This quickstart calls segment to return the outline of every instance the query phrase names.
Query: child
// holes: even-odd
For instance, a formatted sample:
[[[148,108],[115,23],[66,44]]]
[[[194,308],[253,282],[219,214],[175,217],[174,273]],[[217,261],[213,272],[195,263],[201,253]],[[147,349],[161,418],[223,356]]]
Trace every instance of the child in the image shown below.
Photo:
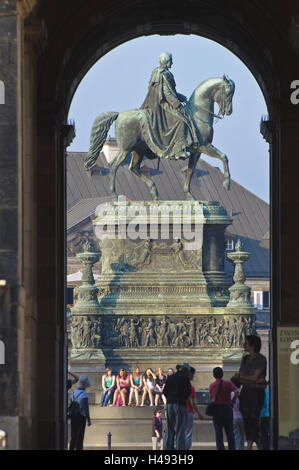
[[[153,423],[152,428],[152,436],[153,450],[161,450],[163,449],[163,445],[162,432],[163,427],[161,415],[161,411],[160,409],[156,409],[154,413]]]

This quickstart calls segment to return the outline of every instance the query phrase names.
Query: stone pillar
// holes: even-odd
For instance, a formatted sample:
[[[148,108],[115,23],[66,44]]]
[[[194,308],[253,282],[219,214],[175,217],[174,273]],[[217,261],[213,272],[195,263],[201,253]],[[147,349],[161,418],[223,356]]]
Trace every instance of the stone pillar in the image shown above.
[[[91,252],[91,244],[87,241],[84,246],[84,252],[76,255],[82,266],[82,284],[78,289],[78,299],[75,305],[71,310],[72,319],[71,328],[71,340],[72,344],[71,357],[71,362],[72,366],[76,366],[77,360],[85,364],[87,368],[89,363],[96,360],[97,364],[105,364],[105,357],[101,350],[102,342],[101,319],[99,314],[100,308],[97,296],[98,292],[93,275],[93,265],[99,260],[100,254]]]

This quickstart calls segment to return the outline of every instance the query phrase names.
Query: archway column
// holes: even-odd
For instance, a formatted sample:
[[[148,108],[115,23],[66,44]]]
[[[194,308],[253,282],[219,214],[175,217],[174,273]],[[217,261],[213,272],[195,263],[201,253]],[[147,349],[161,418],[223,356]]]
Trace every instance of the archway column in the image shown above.
[[[280,124],[280,146],[281,150],[280,165],[280,196],[281,200],[280,213],[281,260],[281,310],[280,323],[299,324],[298,310],[299,300],[298,280],[299,276],[298,262],[299,258],[298,227],[299,187],[299,105],[296,106],[286,101],[282,110]]]
[[[55,102],[39,102],[38,115],[38,139],[36,164],[37,228],[37,369],[37,426],[38,448],[51,449],[64,448],[65,401],[63,392],[65,388],[65,368],[64,359],[65,331],[64,318],[65,310],[64,293],[62,287],[64,283],[64,236],[65,228],[64,221],[65,213],[63,189],[64,182],[60,180],[65,178],[60,129],[56,119],[57,115]]]

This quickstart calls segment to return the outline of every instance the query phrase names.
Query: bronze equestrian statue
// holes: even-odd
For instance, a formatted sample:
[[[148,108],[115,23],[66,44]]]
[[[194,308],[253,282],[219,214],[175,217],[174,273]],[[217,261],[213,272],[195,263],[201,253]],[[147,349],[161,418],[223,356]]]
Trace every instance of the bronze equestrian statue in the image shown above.
[[[189,100],[183,95],[177,93],[174,78],[169,69],[172,64],[172,57],[170,53],[161,53],[160,58],[160,66],[154,70],[151,76],[148,92],[144,102],[140,109],[132,110],[119,113],[115,112],[103,113],[96,118],[92,127],[89,152],[85,162],[85,169],[89,169],[94,165],[105,142],[109,129],[115,120],[116,139],[119,150],[111,163],[110,184],[110,191],[116,198],[115,185],[116,171],[128,154],[132,154],[131,161],[129,166],[130,170],[144,181],[149,187],[154,200],[158,200],[158,194],[156,186],[152,180],[140,171],[140,165],[144,157],[151,159],[159,158],[180,159],[188,159],[188,168],[184,188],[187,199],[191,200],[195,199],[190,190],[190,182],[201,153],[221,160],[223,164],[224,174],[223,186],[228,190],[230,185],[230,176],[227,156],[212,145],[214,117],[221,118],[225,115],[232,115],[232,100],[235,89],[235,83],[224,75],[222,78],[211,78],[202,82],[194,91]],[[215,101],[219,108],[219,115],[214,114],[214,105]]]

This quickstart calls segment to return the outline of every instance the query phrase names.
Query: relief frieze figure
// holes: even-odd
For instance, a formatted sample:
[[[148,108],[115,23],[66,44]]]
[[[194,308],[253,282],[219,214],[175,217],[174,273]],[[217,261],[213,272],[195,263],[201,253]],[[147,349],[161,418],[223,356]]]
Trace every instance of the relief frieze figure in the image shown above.
[[[153,318],[140,316],[132,318],[124,317],[117,318],[107,317],[103,318],[102,333],[102,347],[113,348],[137,348],[141,347],[152,348],[190,348],[194,347],[215,348],[219,347],[224,349],[237,348],[241,348],[244,341],[245,335],[255,333],[255,321],[253,316],[235,316],[225,317],[218,315],[212,315],[206,316],[182,318],[175,319],[166,316]]]
[[[101,324],[100,320],[92,319],[85,317],[73,316],[71,324],[71,337],[72,347],[75,349],[96,349],[101,347]]]

